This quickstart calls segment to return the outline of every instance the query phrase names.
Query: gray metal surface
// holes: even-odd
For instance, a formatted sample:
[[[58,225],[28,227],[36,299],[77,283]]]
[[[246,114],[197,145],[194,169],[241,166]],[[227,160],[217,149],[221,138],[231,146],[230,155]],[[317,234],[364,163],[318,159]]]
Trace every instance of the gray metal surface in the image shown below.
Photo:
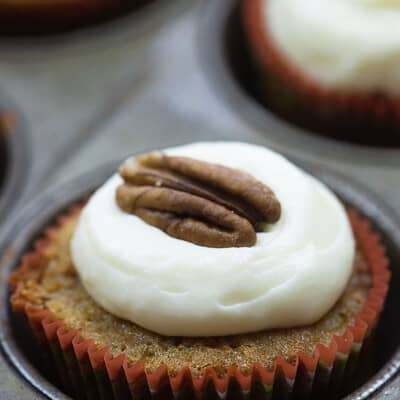
[[[199,26],[208,23],[208,7],[214,0],[198,7],[199,0],[185,1],[167,18],[156,18],[148,30],[125,27],[121,31],[78,37],[69,40],[36,44],[0,43],[0,87],[4,87],[18,107],[23,110],[32,135],[33,167],[27,172],[28,180],[20,205],[24,204],[37,194],[50,186],[62,186],[63,182],[109,160],[114,160],[132,152],[198,140],[230,139],[248,141],[269,146],[307,161],[319,163],[360,181],[396,208],[400,208],[400,163],[397,154],[372,150],[361,154],[348,145],[337,149],[335,145],[311,143],[302,135],[286,135],[284,140],[276,135],[274,123],[266,130],[244,117],[237,109],[243,104],[238,102],[234,108],[225,101],[225,94],[215,88],[216,82],[210,71],[218,67],[199,50]],[[0,354],[0,399],[35,399],[31,387],[2,360]],[[376,399],[394,400],[400,398],[400,376],[375,395]],[[7,223],[12,226],[14,219],[10,219]],[[223,90],[232,90],[225,86]]]
[[[4,160],[0,160],[0,176],[0,224],[5,220],[12,210],[17,204],[17,200],[23,193],[26,185],[26,173],[30,168],[31,164],[30,143],[30,138],[27,131],[28,128],[22,114],[12,102],[10,102],[7,96],[4,92],[0,92],[0,139],[4,148]]]

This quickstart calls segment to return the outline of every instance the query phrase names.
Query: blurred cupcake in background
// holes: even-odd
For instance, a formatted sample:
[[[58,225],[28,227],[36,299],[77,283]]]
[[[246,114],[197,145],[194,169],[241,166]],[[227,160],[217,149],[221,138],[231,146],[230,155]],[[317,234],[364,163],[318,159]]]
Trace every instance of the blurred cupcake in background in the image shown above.
[[[258,74],[258,86],[262,99],[271,110],[290,121],[313,131],[342,140],[365,144],[383,146],[400,146],[400,1],[396,0],[242,0],[243,20],[248,43]]]
[[[134,0],[127,2],[120,0],[0,0],[0,34],[35,34],[56,32],[60,32],[103,21],[114,17],[125,11],[132,10],[149,2],[152,0]]]

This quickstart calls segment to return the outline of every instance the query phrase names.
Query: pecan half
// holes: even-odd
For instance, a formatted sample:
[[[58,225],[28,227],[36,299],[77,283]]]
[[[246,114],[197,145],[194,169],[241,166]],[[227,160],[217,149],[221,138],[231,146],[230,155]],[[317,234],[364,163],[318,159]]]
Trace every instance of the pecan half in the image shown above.
[[[126,212],[134,214],[148,223],[161,229],[171,236],[209,247],[241,247],[254,245],[256,241],[256,231],[265,223],[273,223],[279,220],[281,212],[280,203],[269,188],[248,174],[238,170],[185,157],[172,157],[159,152],[152,152],[124,164],[120,167],[120,174],[125,182],[118,188],[116,197],[119,207]]]

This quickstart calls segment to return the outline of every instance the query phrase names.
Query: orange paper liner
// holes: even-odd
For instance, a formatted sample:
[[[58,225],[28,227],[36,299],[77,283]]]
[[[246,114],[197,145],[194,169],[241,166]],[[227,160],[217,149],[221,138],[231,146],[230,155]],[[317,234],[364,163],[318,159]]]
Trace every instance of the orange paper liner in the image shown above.
[[[133,0],[129,2],[110,0],[63,0],[59,1],[49,0],[31,0],[22,2],[16,0],[15,4],[8,2],[4,5],[0,0],[0,32],[8,34],[37,33],[47,33],[63,31],[76,28],[109,19],[118,15],[127,10],[133,10],[152,0]]]
[[[13,33],[19,33],[33,31],[44,32],[48,30],[60,30],[78,26],[83,24],[92,22],[104,15],[113,14],[119,9],[114,1],[110,0],[86,0],[64,1],[57,2],[45,0],[41,2],[31,1],[20,3],[19,1],[14,4],[0,4],[0,32]]]
[[[261,66],[267,74],[279,80],[286,86],[317,109],[333,109],[354,112],[359,115],[364,115],[377,120],[385,120],[394,119],[400,123],[400,97],[386,95],[382,93],[376,94],[368,94],[354,93],[325,87],[305,74],[282,54],[269,36],[263,10],[265,6],[265,0],[242,0],[243,16],[246,34],[252,50]]]
[[[343,336],[334,336],[329,347],[319,343],[311,355],[300,352],[292,364],[281,358],[277,358],[272,369],[266,369],[260,364],[254,364],[247,375],[235,366],[230,367],[224,376],[218,376],[213,368],[205,368],[200,375],[194,373],[187,367],[175,374],[169,373],[168,365],[161,365],[153,372],[148,371],[143,360],[130,366],[124,354],[111,354],[107,348],[97,348],[93,340],[83,337],[78,330],[69,329],[47,309],[38,309],[23,300],[11,299],[12,307],[15,314],[24,316],[29,324],[29,331],[37,342],[41,343],[53,356],[53,369],[57,369],[64,386],[70,390],[73,389],[77,398],[122,400],[127,398],[140,399],[156,398],[161,399],[177,398],[182,399],[236,399],[238,394],[246,399],[265,398],[277,393],[290,400],[293,396],[308,399],[316,393],[324,393],[341,387],[344,381],[352,378],[353,374],[360,366],[359,360],[366,345],[366,339],[371,337],[384,304],[390,280],[389,263],[379,236],[371,231],[369,222],[361,218],[355,210],[349,210],[349,216],[355,236],[370,268],[372,282],[367,301],[362,310],[356,316],[354,325],[348,326]],[[10,285],[15,289],[23,278],[39,268],[43,250],[51,240],[52,234],[58,227],[47,229],[45,238],[36,242],[34,251],[23,258],[21,266],[10,279]],[[69,218],[80,212],[81,207],[75,207],[70,214],[59,219],[59,225]]]

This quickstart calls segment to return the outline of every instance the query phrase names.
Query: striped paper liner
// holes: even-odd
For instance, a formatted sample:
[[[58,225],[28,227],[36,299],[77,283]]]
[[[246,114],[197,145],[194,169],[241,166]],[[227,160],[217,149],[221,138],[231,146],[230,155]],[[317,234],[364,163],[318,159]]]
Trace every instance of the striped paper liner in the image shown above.
[[[106,20],[115,17],[124,12],[134,10],[153,0],[133,0],[127,1],[105,0],[29,0],[19,1],[8,1],[4,4],[0,0],[0,33],[15,35],[37,33],[41,34],[66,31]]]

